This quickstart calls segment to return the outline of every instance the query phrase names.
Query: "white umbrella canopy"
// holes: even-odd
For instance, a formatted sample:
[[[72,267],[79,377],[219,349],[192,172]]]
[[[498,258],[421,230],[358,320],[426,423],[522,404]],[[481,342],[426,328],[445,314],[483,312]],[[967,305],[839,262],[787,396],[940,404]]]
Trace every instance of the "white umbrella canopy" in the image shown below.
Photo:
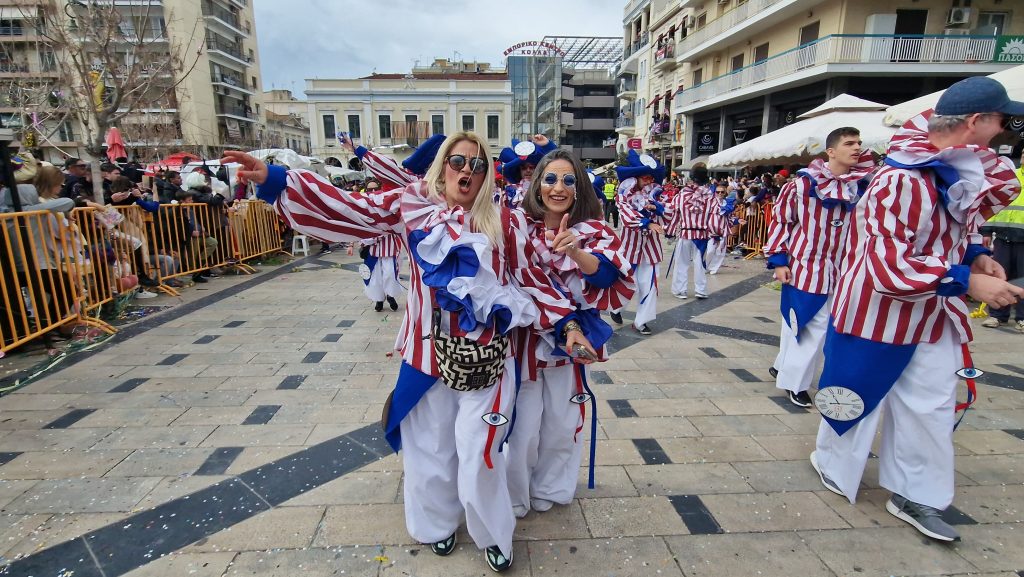
[[[885,151],[896,129],[882,124],[885,105],[843,94],[800,116],[800,121],[712,155],[707,166],[711,168],[757,164],[775,164],[806,163],[825,151],[825,138],[833,129],[848,126],[860,129],[864,149],[869,149],[879,154]]]
[[[945,90],[941,90],[897,105],[889,107],[886,112],[884,119],[885,124],[892,126],[901,126],[909,119],[934,107]],[[989,76],[1003,84],[1012,100],[1024,101],[1024,64],[1004,70]]]
[[[311,169],[312,165],[320,162],[318,159],[301,155],[291,149],[272,148],[249,151],[249,154],[259,159],[264,160],[271,158],[277,163],[284,164],[293,169]]]

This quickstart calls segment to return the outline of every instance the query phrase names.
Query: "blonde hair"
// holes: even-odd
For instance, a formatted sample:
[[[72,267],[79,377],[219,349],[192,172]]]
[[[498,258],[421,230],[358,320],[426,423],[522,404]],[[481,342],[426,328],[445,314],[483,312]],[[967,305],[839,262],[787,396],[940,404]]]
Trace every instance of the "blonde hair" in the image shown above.
[[[60,190],[64,183],[64,175],[57,167],[44,165],[40,167],[33,180],[34,185],[40,198],[43,199],[51,200],[59,197]]]
[[[444,176],[447,159],[455,145],[463,141],[469,141],[477,145],[479,155],[487,161],[487,167],[480,190],[474,200],[470,213],[470,221],[472,229],[487,236],[490,241],[497,246],[502,246],[502,235],[499,210],[493,201],[490,187],[494,187],[495,171],[487,144],[480,136],[472,132],[463,131],[451,135],[446,138],[426,173],[424,180],[427,186],[429,199],[445,201],[445,184]]]

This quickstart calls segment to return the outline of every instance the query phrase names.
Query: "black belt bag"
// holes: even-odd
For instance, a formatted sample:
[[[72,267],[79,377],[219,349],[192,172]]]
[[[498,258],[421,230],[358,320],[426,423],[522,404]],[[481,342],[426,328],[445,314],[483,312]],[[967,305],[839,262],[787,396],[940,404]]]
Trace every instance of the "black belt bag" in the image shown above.
[[[434,307],[432,334],[434,351],[440,376],[447,386],[458,391],[473,391],[485,389],[493,386],[502,378],[510,340],[504,335],[496,334],[489,344],[482,344],[467,338],[443,334],[441,330],[441,310]]]

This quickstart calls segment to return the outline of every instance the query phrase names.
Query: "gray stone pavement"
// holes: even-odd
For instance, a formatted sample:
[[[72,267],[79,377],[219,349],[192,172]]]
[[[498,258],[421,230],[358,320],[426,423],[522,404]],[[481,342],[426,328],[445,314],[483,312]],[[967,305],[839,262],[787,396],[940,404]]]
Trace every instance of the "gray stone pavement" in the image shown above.
[[[156,320],[150,328],[0,399],[0,563],[9,575],[243,576],[414,576],[491,574],[465,533],[455,554],[441,559],[409,538],[402,519],[402,461],[386,451],[375,426],[400,361],[389,353],[402,313],[374,313],[363,296],[353,257],[336,253],[245,285]],[[886,493],[878,488],[875,460],[870,462],[859,501],[853,506],[823,488],[808,463],[819,416],[787,404],[766,373],[775,354],[778,293],[764,287],[763,261],[732,260],[710,281],[714,292],[708,301],[679,301],[663,290],[653,337],[640,338],[627,327],[618,330],[613,357],[593,372],[599,413],[596,490],[587,490],[584,467],[576,502],[543,514],[532,513],[517,525],[514,575],[808,575],[1019,575],[1024,568],[1024,439],[1024,334],[979,328],[973,358],[988,373],[979,386],[980,398],[956,434],[958,494],[950,514],[965,539],[949,546],[932,543],[884,511]]]

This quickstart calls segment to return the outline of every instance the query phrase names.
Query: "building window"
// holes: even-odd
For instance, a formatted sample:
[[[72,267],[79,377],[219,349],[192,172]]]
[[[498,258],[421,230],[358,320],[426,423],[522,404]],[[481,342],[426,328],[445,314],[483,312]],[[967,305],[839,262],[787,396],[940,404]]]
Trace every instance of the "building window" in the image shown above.
[[[251,78],[251,86],[254,90],[257,88],[258,82],[257,77],[253,76]]]
[[[500,138],[499,133],[499,115],[487,115],[487,138],[490,139],[496,140]]]
[[[347,120],[348,130],[350,138],[354,140],[362,138],[361,137],[360,118],[359,115],[348,115]]]
[[[391,124],[391,119],[390,115],[378,115],[378,124],[379,134],[381,139],[392,139]]]
[[[444,116],[439,114],[431,115],[431,126],[432,134],[436,135],[439,134],[444,134]]]
[[[744,54],[738,54],[732,58],[732,62],[731,71],[735,72],[743,68],[744,62]]]
[[[693,83],[692,81],[693,86],[699,86],[702,82],[702,69],[698,69],[693,72]]]
[[[71,142],[75,141],[75,137],[70,123],[66,120],[59,125],[59,137],[60,141],[65,142]]]
[[[462,130],[465,131],[470,132],[475,130],[475,115],[462,115]]]
[[[997,36],[1003,34],[1004,32],[1008,14],[1005,12],[980,12],[977,25],[975,34],[990,33]]]
[[[332,142],[336,135],[336,129],[335,116],[333,115],[325,115],[322,117],[325,141]]]
[[[765,43],[754,48],[753,57],[754,63],[758,63],[763,61],[768,58],[769,48],[769,44]]]
[[[706,12],[699,15],[696,20],[696,28],[699,29],[703,28],[706,24],[707,20],[707,14]]]

